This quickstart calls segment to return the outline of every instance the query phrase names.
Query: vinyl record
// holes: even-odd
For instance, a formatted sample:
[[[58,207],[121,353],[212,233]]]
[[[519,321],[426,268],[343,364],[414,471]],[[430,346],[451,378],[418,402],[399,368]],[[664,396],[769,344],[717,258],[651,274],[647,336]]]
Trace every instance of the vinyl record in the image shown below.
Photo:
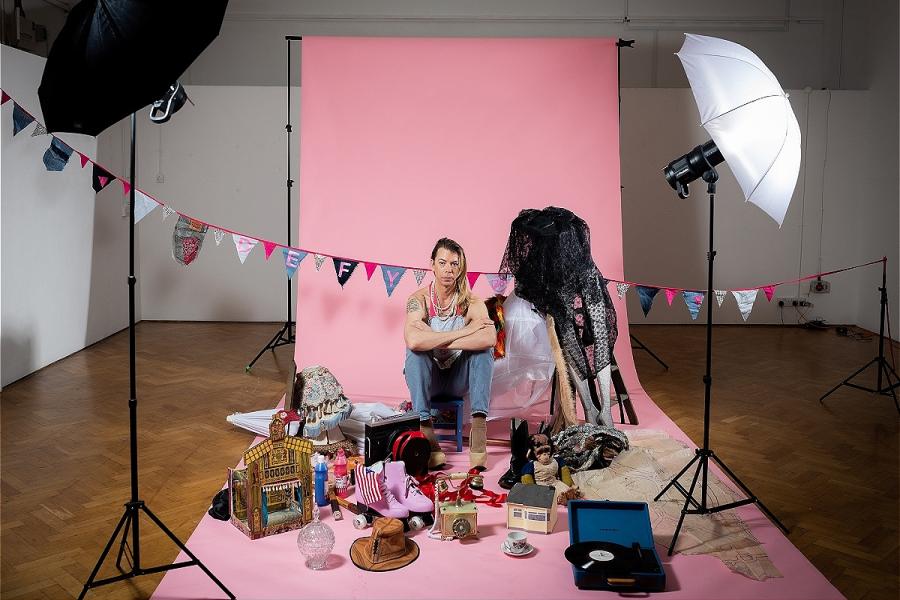
[[[602,574],[606,576],[625,575],[634,571],[639,564],[639,556],[635,554],[634,550],[618,544],[598,541],[591,541],[577,543],[570,546],[564,551],[566,559],[575,566],[588,572]]]

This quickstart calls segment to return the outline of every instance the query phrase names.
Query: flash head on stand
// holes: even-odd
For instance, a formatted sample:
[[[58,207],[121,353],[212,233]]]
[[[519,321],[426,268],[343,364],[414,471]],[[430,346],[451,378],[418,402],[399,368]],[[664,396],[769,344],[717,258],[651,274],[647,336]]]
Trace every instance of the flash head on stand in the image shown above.
[[[678,194],[679,198],[686,199],[689,195],[689,183],[704,176],[707,172],[714,171],[715,166],[723,162],[724,158],[713,140],[709,140],[702,145],[696,147],[689,152],[669,163],[664,169],[664,175],[669,184]]]

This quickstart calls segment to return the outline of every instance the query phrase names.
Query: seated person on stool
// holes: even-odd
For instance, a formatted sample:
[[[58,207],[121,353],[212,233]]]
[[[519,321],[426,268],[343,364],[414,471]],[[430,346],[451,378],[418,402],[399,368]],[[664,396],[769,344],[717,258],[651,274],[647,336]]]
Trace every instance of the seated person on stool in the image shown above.
[[[469,437],[470,462],[472,467],[484,468],[486,461],[486,418],[489,408],[493,362],[493,348],[496,342],[496,330],[483,301],[471,294],[466,274],[466,259],[463,249],[453,240],[442,238],[436,244],[431,254],[434,281],[427,287],[418,290],[409,297],[406,307],[407,315],[404,334],[406,345],[405,375],[414,409],[420,416],[422,431],[432,445],[429,468],[436,468],[445,463],[446,458],[436,439],[431,416],[431,399],[441,393],[461,397],[468,393],[472,412],[472,424]]]

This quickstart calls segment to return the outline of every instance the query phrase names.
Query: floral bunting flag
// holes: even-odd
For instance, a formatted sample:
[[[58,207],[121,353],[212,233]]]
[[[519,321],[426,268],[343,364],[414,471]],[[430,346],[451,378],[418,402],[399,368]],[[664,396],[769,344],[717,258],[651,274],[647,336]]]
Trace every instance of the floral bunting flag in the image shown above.
[[[285,268],[288,279],[291,279],[302,261],[307,255],[308,253],[304,251],[300,251],[289,248],[283,248],[283,250]]]
[[[135,190],[135,196],[134,219],[135,223],[137,223],[156,208],[160,205],[157,202],[151,199],[145,194],[139,190]]]
[[[44,125],[40,123],[37,123],[34,129],[31,134],[31,137],[35,137],[45,135],[48,133]]]
[[[510,275],[505,273],[500,274],[485,274],[485,275],[490,286],[494,293],[500,295],[504,294],[508,286],[509,279]]]
[[[406,268],[386,265],[381,265],[382,274],[388,297],[390,297],[392,293],[398,284],[406,270]]]
[[[258,243],[258,240],[238,234],[232,234],[233,241],[235,245],[237,253],[242,265],[249,254]]]
[[[622,282],[617,282],[616,287],[617,295],[619,299],[623,299],[627,292],[630,287],[630,284]]]
[[[721,308],[723,302],[727,294],[727,290],[714,290],[714,293],[719,307]]]
[[[92,181],[92,186],[95,192],[99,192],[107,186],[114,178],[110,173],[95,163],[93,166]]]
[[[273,242],[267,240],[263,240],[263,242],[265,253],[265,259],[268,260],[273,252],[277,245]]]
[[[466,276],[469,284],[470,289],[473,288],[475,283],[481,274],[480,272],[468,271]]]
[[[124,196],[128,196],[131,190],[131,184],[127,181],[123,179],[119,179],[122,185],[123,190],[123,194]]]
[[[338,282],[342,288],[352,275],[352,274],[360,262],[347,259],[339,258],[333,258],[333,262]]]
[[[174,209],[166,205],[163,205],[163,212],[162,216],[164,221],[170,216],[177,213],[178,212]]]
[[[668,305],[671,306],[674,297],[677,295],[678,291],[677,289],[670,288],[666,288],[665,293]]]
[[[319,271],[321,267],[325,260],[325,256],[323,256],[319,254],[314,254],[314,259],[316,270]]]
[[[757,288],[752,290],[732,291],[733,294],[738,304],[739,309],[744,321],[746,322],[752,310],[758,292]]]
[[[646,318],[651,308],[653,300],[655,296],[659,291],[659,288],[643,286],[637,285],[636,289],[638,293],[641,306],[643,312]]]
[[[217,246],[219,246],[223,240],[225,236],[225,232],[219,229],[214,229],[213,232],[214,234],[214,238]]]
[[[17,135],[22,130],[34,121],[34,117],[29,114],[16,103],[14,101],[13,115],[12,113],[13,125],[13,136]]]
[[[369,262],[364,262],[367,277],[367,281],[370,281],[373,274],[377,267],[377,263]]]
[[[774,285],[769,285],[771,286],[766,286],[762,288],[766,297],[769,302],[771,302],[773,295],[774,295],[775,287]]]
[[[47,171],[62,171],[67,163],[73,151],[73,149],[54,136],[50,144],[43,157],[43,162]]]
[[[172,251],[173,258],[179,263],[185,266],[189,265],[195,260],[201,249],[203,241],[208,230],[208,225],[204,223],[182,215],[180,215],[173,232]]]
[[[705,295],[703,292],[697,291],[684,290],[682,293],[683,298],[689,310],[692,320],[696,320],[700,309],[703,303]]]
[[[414,274],[417,284],[417,285],[421,285],[422,281],[425,277],[426,271],[422,269],[413,269]]]

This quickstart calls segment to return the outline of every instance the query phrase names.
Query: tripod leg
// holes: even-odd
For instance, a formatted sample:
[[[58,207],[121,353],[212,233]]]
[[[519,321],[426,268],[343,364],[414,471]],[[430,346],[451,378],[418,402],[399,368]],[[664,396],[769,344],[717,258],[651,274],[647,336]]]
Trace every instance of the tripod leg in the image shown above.
[[[265,352],[267,350],[274,350],[276,343],[282,336],[287,326],[286,322],[282,327],[259,352],[255,357],[245,368],[248,373],[253,366]]]
[[[194,554],[180,540],[175,534],[171,532],[161,520],[155,516],[145,504],[140,507],[160,529],[184,552],[188,555],[219,588],[232,600],[236,600],[236,598]]]
[[[900,413],[900,404],[898,404],[898,400],[894,388],[900,385],[900,379],[890,366],[886,362],[882,362],[878,368],[883,369],[887,385],[886,389],[892,397],[895,405],[896,410]],[[898,380],[898,383],[892,383],[891,378],[892,373],[894,378]],[[884,390],[879,390],[880,393],[886,395]]]
[[[675,530],[668,551],[668,556],[672,555],[681,529],[690,504],[693,499],[693,493],[696,486],[699,474],[705,467],[704,463],[708,460],[705,454],[702,455],[698,453],[695,459],[700,459],[693,477],[691,485],[685,497],[685,501]],[[671,486],[681,475],[675,477],[669,485]],[[706,508],[704,505],[701,510]],[[683,469],[682,473],[687,470]]]
[[[736,484],[741,490],[753,503],[757,504],[763,513],[778,527],[786,534],[790,533],[786,526],[767,508],[759,498],[755,496],[752,492],[728,467],[728,466],[713,453],[711,455],[716,464],[723,470],[730,480]]]
[[[126,509],[116,527],[99,558],[87,581],[85,583],[83,589],[77,600],[82,600],[93,583],[103,563],[120,531],[125,523],[130,521],[130,519],[135,517],[134,512],[127,508]]]
[[[877,363],[877,358],[871,360],[862,367],[846,378],[835,386],[825,394],[819,398],[819,402],[823,403],[824,399],[852,379],[857,375],[863,371],[876,361]]]
[[[700,454],[699,449],[694,457],[684,466],[678,474],[673,477],[670,481],[659,493],[654,499],[654,501],[658,501],[668,490],[668,489],[676,484],[678,480],[696,461],[700,459]]]
[[[126,547],[132,518],[136,518],[138,516],[129,508],[125,509],[130,513],[130,518],[126,521],[123,532],[119,550],[116,562],[116,566],[120,572],[126,572],[122,568],[121,563]],[[134,568],[133,563],[130,568]]]
[[[630,339],[638,344],[637,348],[646,351],[653,358],[665,368],[665,370],[669,370],[669,366],[635,336],[632,334],[630,334]]]

